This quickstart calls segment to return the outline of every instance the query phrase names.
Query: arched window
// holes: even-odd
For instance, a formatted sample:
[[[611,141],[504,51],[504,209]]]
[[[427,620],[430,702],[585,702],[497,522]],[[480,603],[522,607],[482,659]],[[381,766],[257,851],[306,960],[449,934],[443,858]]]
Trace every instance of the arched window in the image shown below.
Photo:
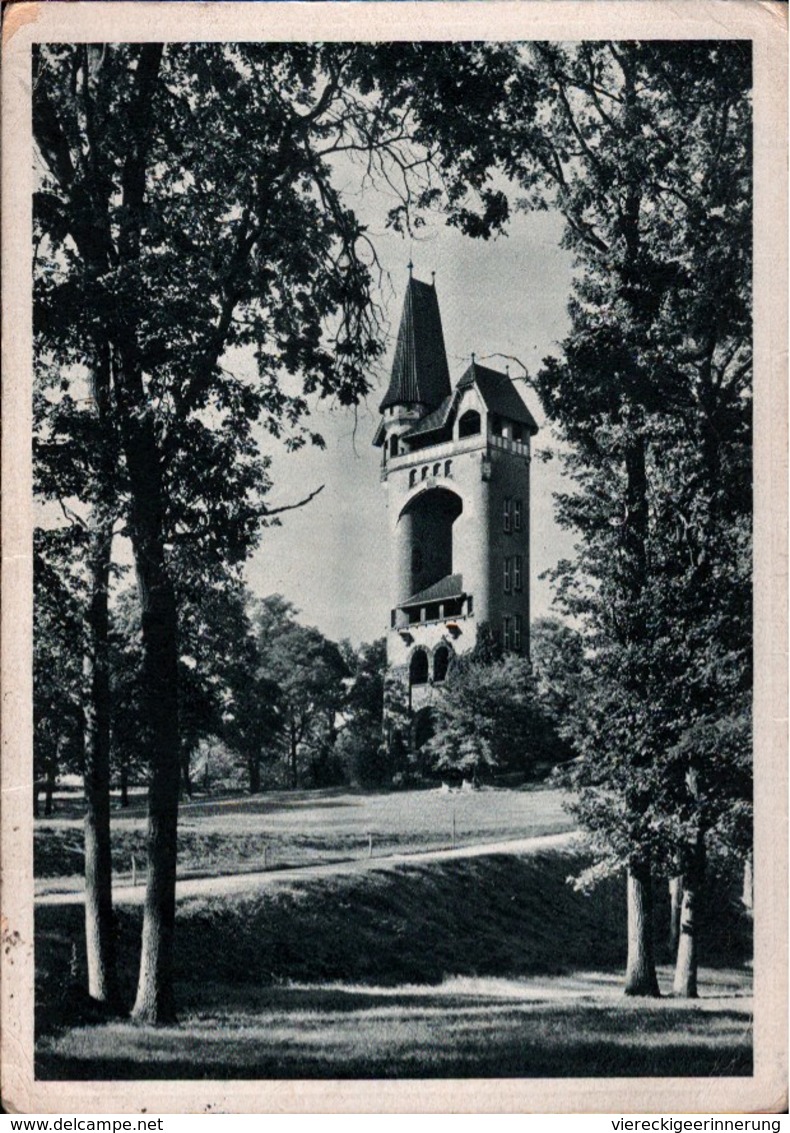
[[[444,681],[449,667],[450,653],[446,645],[439,646],[434,654],[433,663],[433,674],[435,682],[439,682]]]
[[[410,686],[427,684],[429,673],[428,655],[424,649],[418,649],[414,653],[411,659],[409,671],[409,676]]]
[[[462,415],[459,421],[459,428],[458,433],[460,438],[467,437],[481,433],[481,421],[480,414],[476,411],[471,409]]]
[[[445,476],[450,476],[452,471],[452,461],[448,460],[445,463],[444,472]]]
[[[440,474],[441,467],[440,463],[436,463],[433,467],[433,476],[437,478]]]
[[[390,439],[390,456],[393,457],[397,456],[399,452],[399,440],[398,435],[393,435]]]
[[[415,485],[417,480],[417,473],[416,469],[412,469],[410,473],[409,479],[409,483],[410,487]]]

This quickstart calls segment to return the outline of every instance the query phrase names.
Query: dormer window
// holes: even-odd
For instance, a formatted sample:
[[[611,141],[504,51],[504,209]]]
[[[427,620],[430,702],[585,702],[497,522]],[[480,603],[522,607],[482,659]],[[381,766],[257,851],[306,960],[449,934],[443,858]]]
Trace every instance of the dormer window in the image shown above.
[[[460,438],[476,435],[481,432],[481,421],[480,414],[476,411],[470,409],[459,418],[458,434]]]
[[[399,451],[399,438],[397,434],[390,437],[390,457],[394,457],[398,455]]]

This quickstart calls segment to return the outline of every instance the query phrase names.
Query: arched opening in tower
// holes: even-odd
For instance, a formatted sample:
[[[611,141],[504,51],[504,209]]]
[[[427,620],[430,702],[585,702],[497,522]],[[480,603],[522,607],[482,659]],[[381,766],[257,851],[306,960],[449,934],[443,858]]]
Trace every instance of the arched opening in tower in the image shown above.
[[[427,652],[423,649],[419,648],[413,653],[409,667],[409,682],[411,686],[427,684],[429,676],[429,664]]]
[[[481,431],[481,419],[480,415],[477,411],[470,409],[460,417],[458,425],[458,437],[462,438],[479,434]]]
[[[433,676],[434,682],[443,682],[446,677],[450,660],[450,651],[446,645],[440,645],[435,651],[433,659]]]
[[[453,574],[453,525],[463,510],[463,502],[458,494],[441,486],[421,492],[406,505],[400,515],[397,527],[399,578],[399,602],[405,601]]]

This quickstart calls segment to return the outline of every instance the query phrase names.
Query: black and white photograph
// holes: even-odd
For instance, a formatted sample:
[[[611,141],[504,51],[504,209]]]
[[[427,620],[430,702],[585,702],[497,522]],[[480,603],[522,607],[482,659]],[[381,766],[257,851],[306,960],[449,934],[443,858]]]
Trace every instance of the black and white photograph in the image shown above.
[[[592,1080],[601,1105],[781,1110],[786,1080],[786,557],[786,356],[786,233],[785,12],[780,5],[693,3],[684,10],[636,4],[51,4],[4,36],[4,189],[20,173],[5,214],[3,477],[3,566],[3,1092],[16,1108],[155,1109],[175,1082],[185,1109],[265,1110],[279,1082],[302,1083],[297,1109],[333,1083],[335,1107],[396,1109],[400,1083],[428,1110],[450,1089],[458,1108],[582,1110]],[[780,84],[773,134],[764,116],[770,81]],[[761,197],[761,169],[780,173]]]

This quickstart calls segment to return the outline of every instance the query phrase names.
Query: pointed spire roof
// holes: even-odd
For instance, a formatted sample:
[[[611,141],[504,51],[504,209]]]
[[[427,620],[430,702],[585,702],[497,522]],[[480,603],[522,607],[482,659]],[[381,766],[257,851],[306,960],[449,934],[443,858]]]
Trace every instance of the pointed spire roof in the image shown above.
[[[421,404],[433,411],[451,392],[449,373],[437,296],[435,286],[418,280],[410,274],[400,324],[389,386],[380,406],[380,411],[399,404]]]

